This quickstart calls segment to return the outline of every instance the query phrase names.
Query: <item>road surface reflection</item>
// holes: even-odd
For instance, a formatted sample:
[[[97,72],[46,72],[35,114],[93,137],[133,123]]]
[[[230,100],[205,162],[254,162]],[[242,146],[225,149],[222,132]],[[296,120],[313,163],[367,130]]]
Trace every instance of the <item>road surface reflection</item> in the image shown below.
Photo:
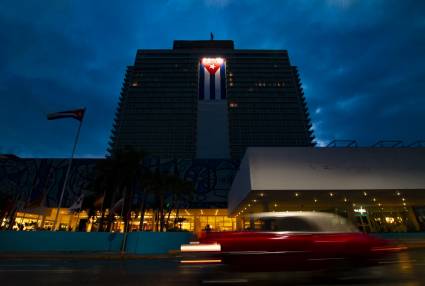
[[[292,285],[409,285],[425,285],[425,276],[422,272],[425,268],[425,249],[416,249],[398,254],[392,261],[387,261],[380,266],[361,270],[347,270],[341,273],[329,272],[325,273],[305,272],[254,272],[250,273],[238,272],[232,272],[220,266],[213,266],[181,265],[177,258],[147,259],[115,259],[107,260],[85,259],[23,259],[0,259],[0,277],[1,285],[69,285],[152,285],[156,286],[167,285]]]

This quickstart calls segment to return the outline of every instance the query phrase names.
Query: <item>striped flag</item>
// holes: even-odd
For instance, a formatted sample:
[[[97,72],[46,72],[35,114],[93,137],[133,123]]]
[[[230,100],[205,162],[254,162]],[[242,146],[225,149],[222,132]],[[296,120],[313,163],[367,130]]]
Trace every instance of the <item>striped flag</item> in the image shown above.
[[[199,100],[208,101],[222,100],[226,99],[226,65],[224,59],[220,58],[203,58],[200,63],[199,74]]]
[[[113,214],[118,214],[117,212],[120,207],[122,209],[124,205],[124,197],[122,198],[116,202],[112,208],[111,207],[110,213]]]
[[[73,205],[69,207],[69,212],[76,212],[81,210],[83,202],[84,196],[84,194],[81,194],[73,204]]]
[[[103,204],[105,196],[106,195],[102,195],[102,196],[97,197],[94,202],[94,204],[93,204],[95,208],[101,208]]]
[[[79,108],[79,109],[65,111],[53,113],[48,114],[47,117],[48,120],[52,120],[66,118],[73,118],[79,121],[82,121],[84,116],[85,110],[87,109],[83,108]]]

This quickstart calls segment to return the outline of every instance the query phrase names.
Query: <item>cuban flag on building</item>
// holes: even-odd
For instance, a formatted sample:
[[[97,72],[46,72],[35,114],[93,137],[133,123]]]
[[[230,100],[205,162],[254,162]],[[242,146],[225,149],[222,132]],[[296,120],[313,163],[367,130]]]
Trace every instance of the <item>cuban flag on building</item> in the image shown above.
[[[199,76],[199,100],[208,101],[222,100],[226,99],[226,67],[224,59],[220,58],[203,58],[200,63]]]

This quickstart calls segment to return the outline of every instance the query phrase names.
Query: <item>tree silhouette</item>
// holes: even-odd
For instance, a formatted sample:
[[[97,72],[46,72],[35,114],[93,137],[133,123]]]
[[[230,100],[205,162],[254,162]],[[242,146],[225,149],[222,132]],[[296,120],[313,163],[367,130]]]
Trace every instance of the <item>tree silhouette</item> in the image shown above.
[[[102,218],[100,224],[102,228],[106,208],[109,208],[109,213],[107,217],[107,223],[106,230],[110,231],[114,218],[115,212],[118,212],[114,207],[122,198],[123,202],[118,214],[123,215],[125,226],[125,230],[127,231],[130,214],[132,207],[133,196],[139,184],[143,166],[144,152],[133,148],[128,147],[120,150],[116,150],[108,157],[104,160],[100,161],[96,169],[96,176],[93,188],[96,197],[103,196],[102,207]]]
[[[99,162],[96,169],[96,176],[93,187],[93,198],[99,197],[103,197],[102,217],[99,223],[101,230],[105,219],[107,220],[106,231],[111,231],[111,227],[114,220],[115,214],[122,215],[125,223],[125,231],[129,231],[129,224],[131,217],[131,211],[141,212],[139,230],[144,231],[144,221],[146,210],[152,208],[155,220],[154,227],[154,231],[163,231],[169,228],[175,228],[177,220],[179,209],[189,201],[191,200],[194,193],[194,188],[193,184],[180,178],[175,168],[174,173],[170,173],[162,174],[158,167],[153,170],[143,165],[143,160],[145,157],[145,152],[131,148],[124,148],[126,149],[114,151],[111,156]],[[172,210],[176,210],[176,218],[172,225],[170,225],[170,218]],[[132,205],[136,194],[139,199],[136,205]],[[124,201],[121,207],[116,207],[118,201]],[[109,207],[109,213],[105,218],[105,209]],[[94,198],[90,203],[94,210]],[[90,213],[93,215],[94,211]]]

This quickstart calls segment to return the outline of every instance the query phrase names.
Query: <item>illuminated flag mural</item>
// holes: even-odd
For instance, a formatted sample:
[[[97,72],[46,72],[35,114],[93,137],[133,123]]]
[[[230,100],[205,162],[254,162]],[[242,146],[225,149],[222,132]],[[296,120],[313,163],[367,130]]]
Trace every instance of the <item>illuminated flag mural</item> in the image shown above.
[[[203,58],[200,63],[199,78],[199,100],[211,101],[218,100],[224,100],[226,97],[226,67],[225,62],[223,58]]]

